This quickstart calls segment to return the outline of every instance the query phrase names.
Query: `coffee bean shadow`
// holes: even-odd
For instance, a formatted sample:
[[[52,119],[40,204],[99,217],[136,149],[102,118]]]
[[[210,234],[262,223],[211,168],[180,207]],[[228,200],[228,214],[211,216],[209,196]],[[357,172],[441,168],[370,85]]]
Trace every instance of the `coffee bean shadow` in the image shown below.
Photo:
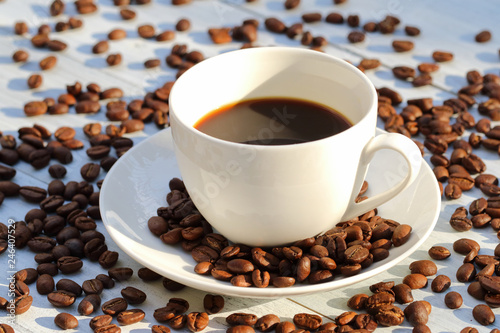
[[[99,41],[106,40],[108,40],[108,33],[98,32],[96,33],[94,33],[90,36],[93,38]]]
[[[144,70],[146,69],[143,62],[132,62],[134,63],[129,63],[127,66],[128,69],[133,70]],[[150,68],[151,72],[149,73],[153,73],[155,69],[159,69],[159,67],[151,69]]]
[[[267,2],[266,3],[266,9],[270,11],[279,11],[281,15],[285,9],[283,1],[269,1]],[[295,10],[287,10],[287,12],[291,12]],[[295,9],[297,10],[301,9],[300,8],[300,6],[297,6],[299,7]]]
[[[47,329],[53,330],[57,330],[59,328],[55,325],[54,321],[54,317],[46,316],[48,317],[39,317],[35,318],[35,322],[40,326]],[[18,318],[18,320],[21,320],[21,318]]]
[[[48,8],[49,10],[49,6],[45,5],[43,6],[39,4],[32,4],[31,6],[32,12],[36,15],[37,19],[38,20],[42,18],[49,18],[51,17]],[[29,21],[30,18],[25,18]],[[69,7],[71,6],[66,6]]]
[[[100,58],[96,58],[88,59],[84,62],[85,66],[89,66],[87,67],[102,69],[108,67],[108,66],[104,57],[98,57]]]
[[[26,38],[18,38],[20,39],[15,39],[13,42],[14,45],[20,48],[25,48],[30,49],[33,47],[30,39]]]
[[[33,95],[34,97],[35,95],[36,99],[43,99],[47,97],[51,97],[57,100],[58,96],[62,94],[68,92],[64,89],[52,88],[51,89],[41,90],[34,90]]]
[[[317,0],[314,2],[314,6],[317,7],[326,7],[331,8],[332,6],[332,1],[330,0]],[[345,6],[340,5],[335,5],[334,9],[335,8],[341,8]]]
[[[368,45],[366,49],[368,51],[380,53],[393,53],[394,51],[394,50],[391,45],[385,45],[380,44],[376,45]]]
[[[328,40],[330,45],[341,45],[345,46],[347,44],[347,40],[346,36],[342,35],[333,35],[335,36],[330,36]]]
[[[445,84],[452,89],[452,90],[457,91],[462,87],[467,84],[466,80],[465,80],[464,76],[460,76],[451,74],[447,74],[445,78]]]
[[[118,12],[110,13],[112,12],[105,12],[107,13],[103,13],[102,16],[103,18],[109,21],[118,22],[122,22],[124,21],[121,16]]]
[[[13,33],[12,28],[8,27],[0,27],[0,36],[12,36]]]
[[[481,52],[476,54],[476,58],[481,61],[488,63],[498,63],[499,61],[499,55],[498,53],[490,52]]]
[[[10,118],[19,118],[26,119],[26,117],[24,114],[23,110],[19,108],[7,107],[3,107],[5,108],[0,108],[0,113],[1,113],[9,117]]]
[[[419,62],[434,63],[434,61],[430,53],[428,56],[422,55],[413,55],[412,58]]]
[[[7,87],[10,90],[21,91],[25,91],[29,90],[29,87],[27,85],[27,78],[15,78],[13,79],[12,79],[8,82]]]
[[[169,81],[174,81],[175,79],[175,75],[173,72],[172,75],[168,75],[152,76],[148,78],[145,78],[143,81],[144,86],[143,87],[145,91],[153,91],[160,87],[164,84]],[[144,98],[144,95],[139,98]]]
[[[154,49],[154,53],[157,58],[159,58],[163,63],[165,59],[171,52],[171,48],[156,48],[158,49]]]
[[[395,87],[398,88],[402,88],[407,89],[412,88],[411,82],[402,80],[396,79],[395,78],[391,71],[379,70],[375,72],[375,76],[380,79],[393,82]]]
[[[11,56],[0,56],[0,64],[7,64],[11,65],[14,64],[14,63]]]
[[[478,33],[466,33],[459,36],[459,40],[469,43],[480,44],[480,43],[475,42],[475,35]]]
[[[175,23],[171,23],[163,22],[157,24],[157,27],[160,32],[163,31],[170,30],[175,31]]]
[[[88,44],[81,44],[75,49],[79,52],[85,54],[89,54],[89,55],[93,54],[92,49],[94,45]]]
[[[204,32],[198,31],[192,31],[194,32],[189,32],[188,35],[194,42],[205,45],[213,45],[213,43],[209,36],[209,35],[205,30]]]

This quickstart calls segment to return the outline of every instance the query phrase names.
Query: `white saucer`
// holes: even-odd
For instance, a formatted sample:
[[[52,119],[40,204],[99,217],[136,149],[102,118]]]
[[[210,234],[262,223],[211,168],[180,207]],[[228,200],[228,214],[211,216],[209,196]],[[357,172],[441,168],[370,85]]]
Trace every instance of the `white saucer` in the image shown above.
[[[313,293],[335,289],[353,284],[385,271],[394,266],[411,254],[428,238],[436,223],[440,210],[441,200],[438,186],[433,173],[424,160],[419,175],[415,183],[398,196],[379,208],[379,215],[385,218],[389,218],[412,226],[413,231],[408,242],[401,247],[391,248],[389,258],[372,265],[357,275],[347,278],[339,277],[331,282],[313,285],[307,284],[298,284],[288,288],[252,288],[234,287],[228,282],[219,281],[209,276],[201,276],[194,272],[195,263],[190,254],[184,251],[178,246],[168,246],[149,231],[147,224],[149,217],[156,215],[157,207],[166,206],[166,195],[169,191],[168,184],[171,178],[180,176],[175,157],[170,129],[166,129],[150,137],[128,151],[113,167],[106,176],[100,194],[100,206],[103,222],[111,237],[121,249],[138,262],[162,275],[185,285],[209,292],[241,297],[274,298]],[[405,173],[402,158],[392,151],[382,150],[374,158],[366,179],[371,184],[367,196],[381,191],[401,178],[396,173]],[[397,170],[391,172],[386,169]]]

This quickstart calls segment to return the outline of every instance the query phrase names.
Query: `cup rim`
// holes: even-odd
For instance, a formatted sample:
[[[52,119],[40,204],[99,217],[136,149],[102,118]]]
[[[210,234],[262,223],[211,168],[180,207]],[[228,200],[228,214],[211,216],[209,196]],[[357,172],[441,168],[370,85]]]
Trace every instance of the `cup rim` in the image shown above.
[[[325,141],[340,137],[352,132],[369,118],[371,112],[367,112],[362,118],[347,129],[339,133],[331,135],[327,137],[316,140],[292,144],[276,145],[252,145],[220,139],[204,133],[196,128],[185,123],[177,114],[175,110],[176,92],[184,81],[189,80],[192,75],[194,70],[209,66],[214,62],[226,57],[233,57],[239,54],[244,53],[281,52],[290,52],[327,59],[351,71],[369,87],[368,89],[370,94],[367,98],[371,100],[369,110],[377,105],[377,93],[373,84],[364,73],[355,66],[348,62],[335,56],[313,50],[279,46],[265,46],[261,47],[233,50],[206,59],[192,67],[177,79],[172,87],[169,97],[170,113],[170,117],[176,118],[179,124],[193,133],[213,143],[230,147],[250,147],[260,150],[295,149],[320,144]],[[228,104],[233,102],[229,100]]]

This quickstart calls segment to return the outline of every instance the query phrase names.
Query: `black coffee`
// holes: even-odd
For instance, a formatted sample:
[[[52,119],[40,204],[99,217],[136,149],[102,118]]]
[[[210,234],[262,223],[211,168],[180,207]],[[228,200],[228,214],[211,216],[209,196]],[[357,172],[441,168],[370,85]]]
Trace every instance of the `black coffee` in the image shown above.
[[[352,126],[349,120],[335,110],[326,106],[309,101],[289,98],[261,98],[257,99],[246,100],[226,105],[210,112],[197,121],[194,127],[204,133],[223,140],[234,142],[261,145],[281,145],[294,144],[318,140],[340,133]]]

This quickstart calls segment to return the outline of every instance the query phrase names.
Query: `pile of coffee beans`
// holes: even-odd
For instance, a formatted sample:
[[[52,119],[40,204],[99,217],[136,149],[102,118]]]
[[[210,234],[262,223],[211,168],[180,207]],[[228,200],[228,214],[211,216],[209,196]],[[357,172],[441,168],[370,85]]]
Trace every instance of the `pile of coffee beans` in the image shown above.
[[[218,280],[229,281],[233,286],[265,288],[271,285],[278,288],[289,287],[297,283],[308,283],[315,284],[331,281],[337,276],[352,276],[360,273],[362,269],[369,267],[374,262],[381,261],[389,256],[389,249],[393,246],[401,246],[407,242],[411,234],[411,226],[380,217],[375,209],[349,221],[339,223],[336,227],[319,236],[300,240],[289,246],[264,249],[256,247],[252,248],[244,244],[232,244],[222,235],[214,233],[210,225],[196,209],[187,192],[181,179],[174,178],[169,182],[170,192],[166,195],[167,206],[158,208],[157,215],[150,218],[148,224],[150,231],[161,239],[165,244],[172,245],[180,244],[184,250],[190,252],[196,264],[193,271],[202,275],[210,275]],[[363,195],[369,187],[366,181],[357,199],[361,201],[365,199]]]

